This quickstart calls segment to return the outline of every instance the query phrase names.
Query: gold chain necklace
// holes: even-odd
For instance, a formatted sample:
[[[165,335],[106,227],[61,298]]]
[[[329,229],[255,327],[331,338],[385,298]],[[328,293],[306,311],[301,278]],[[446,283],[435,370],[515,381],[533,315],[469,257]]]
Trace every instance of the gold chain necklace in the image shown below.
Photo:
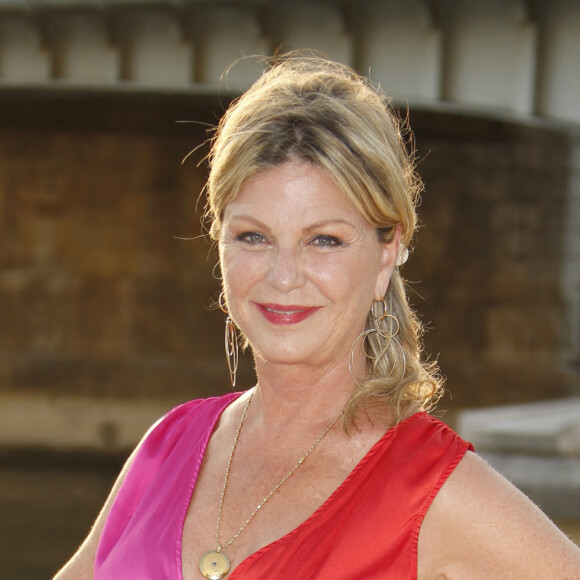
[[[247,519],[229,542],[222,544],[220,540],[220,533],[223,505],[227,487],[232,460],[236,450],[240,433],[254,393],[252,393],[245,405],[234,439],[227,465],[219,504],[216,531],[216,539],[217,549],[206,552],[200,559],[199,568],[203,576],[212,580],[218,580],[227,574],[230,568],[230,561],[224,551],[237,539],[264,505],[278,490],[299,468],[337,422],[344,413],[346,409],[341,412],[322,433],[304,455],[298,461],[295,465],[282,479],[264,498],[252,512]]]

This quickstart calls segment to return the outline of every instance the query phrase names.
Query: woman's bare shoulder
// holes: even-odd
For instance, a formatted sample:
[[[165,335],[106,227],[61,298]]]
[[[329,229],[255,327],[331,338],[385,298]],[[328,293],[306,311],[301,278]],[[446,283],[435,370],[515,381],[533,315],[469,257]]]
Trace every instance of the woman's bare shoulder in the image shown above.
[[[418,580],[435,578],[442,579],[468,578],[481,579],[513,578],[540,579],[580,579],[580,550],[522,493],[474,453],[468,452],[446,482],[433,502],[424,520],[419,538]]]

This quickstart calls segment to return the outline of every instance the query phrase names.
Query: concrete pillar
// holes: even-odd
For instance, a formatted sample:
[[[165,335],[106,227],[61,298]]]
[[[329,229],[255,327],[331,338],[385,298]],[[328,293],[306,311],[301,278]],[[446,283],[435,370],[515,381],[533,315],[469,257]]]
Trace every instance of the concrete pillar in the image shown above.
[[[441,45],[441,34],[428,10],[426,3],[419,0],[374,0],[361,5],[362,12],[358,18],[357,27],[357,44],[359,53],[357,68],[364,74],[369,74],[372,81],[380,84],[388,95],[403,100],[438,100],[440,92]]]
[[[533,110],[536,39],[536,29],[523,0],[463,0],[459,2],[452,0],[445,0],[443,4],[442,23],[444,30],[444,78],[443,97],[449,100],[506,109],[527,114]]]
[[[571,148],[571,154],[569,187],[563,232],[562,279],[562,292],[568,314],[566,322],[567,326],[565,333],[567,339],[564,345],[563,352],[564,364],[576,369],[580,369],[580,138],[577,138]],[[580,382],[576,382],[575,393],[580,397]]]
[[[539,53],[538,80],[538,101],[537,112],[543,115],[564,119],[580,121],[580,67],[579,63],[580,49],[580,4],[575,0],[555,0],[544,4],[540,14],[540,27],[541,31]]]
[[[272,41],[271,51],[275,51],[279,48],[285,51],[306,48],[313,49],[333,59],[348,65],[354,65],[352,36],[345,29],[343,15],[337,6],[320,3],[297,2],[272,3],[271,35]]]
[[[195,81],[223,86],[237,90],[247,88],[260,74],[263,69],[263,59],[249,58],[258,55],[263,56],[269,53],[269,43],[259,23],[257,13],[240,7],[228,6],[209,7],[197,16],[194,23],[196,42],[196,66]]]
[[[49,80],[51,67],[50,54],[42,42],[40,31],[30,20],[19,17],[1,16],[0,21],[0,79],[7,81],[24,82],[40,82]]]
[[[86,82],[113,83],[120,79],[120,70],[119,51],[113,43],[112,33],[103,17],[95,13],[65,13],[54,18],[52,28],[52,48],[54,52],[54,73],[56,78]]]
[[[123,79],[159,86],[184,86],[191,82],[193,75],[193,47],[187,42],[183,26],[177,13],[173,13],[168,9],[143,8],[132,9],[120,17],[119,25],[123,53],[122,57]]]

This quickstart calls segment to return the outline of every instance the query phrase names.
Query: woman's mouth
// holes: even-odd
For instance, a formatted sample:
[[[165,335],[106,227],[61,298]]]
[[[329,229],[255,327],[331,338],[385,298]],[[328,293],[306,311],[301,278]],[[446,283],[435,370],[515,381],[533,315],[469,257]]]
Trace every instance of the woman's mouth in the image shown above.
[[[266,303],[255,303],[258,309],[267,320],[274,324],[296,324],[306,319],[319,309],[319,307],[313,307],[297,305],[285,305]]]

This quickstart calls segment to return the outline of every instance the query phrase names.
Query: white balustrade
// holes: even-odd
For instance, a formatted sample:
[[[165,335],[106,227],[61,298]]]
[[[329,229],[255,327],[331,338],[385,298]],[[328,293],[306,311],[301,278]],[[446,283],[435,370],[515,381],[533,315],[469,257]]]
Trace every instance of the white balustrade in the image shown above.
[[[553,0],[544,3],[521,0],[443,0],[431,3],[425,0],[377,0],[268,2],[264,0],[254,2],[183,0],[0,0],[0,83],[43,82],[59,79],[85,83],[115,84],[129,81],[156,87],[214,90],[218,87],[238,91],[245,89],[260,73],[265,63],[248,57],[271,54],[277,50],[310,48],[356,68],[400,101],[436,103],[444,100],[482,110],[502,110],[519,115],[539,115],[576,122],[580,121],[580,3],[576,0]]]
[[[187,40],[183,25],[178,15],[169,10],[154,8],[132,9],[120,15],[120,42],[122,46],[122,73],[123,79],[152,85],[170,87],[187,86],[193,79],[194,72],[193,55],[193,46]]]
[[[442,25],[444,29],[444,78],[443,97],[451,101],[500,108],[523,113],[532,113],[534,99],[536,37],[536,27],[527,11],[523,0],[464,0],[460,2],[445,2],[442,16]]]
[[[272,40],[272,50],[295,50],[301,48],[309,48],[317,51],[335,60],[350,65],[354,65],[353,37],[346,29],[346,20],[338,7],[331,4],[300,2],[289,2],[272,3],[270,24]]]
[[[51,57],[50,53],[43,44],[43,40],[38,28],[31,20],[18,16],[0,18],[0,80],[20,83],[25,82],[43,82],[49,80],[51,73]]]
[[[441,33],[427,7],[426,3],[416,0],[375,0],[364,4],[357,25],[359,31],[358,40],[359,50],[358,67],[361,72],[368,74],[374,83],[380,83],[384,91],[392,97],[403,100],[420,100],[437,101],[440,96],[441,44]]]
[[[193,23],[198,54],[196,76],[197,81],[236,90],[247,88],[260,74],[263,69],[263,59],[251,58],[257,55],[267,55],[270,49],[268,40],[263,31],[263,23],[258,22],[259,13],[244,10],[238,6],[217,6],[203,14]]]
[[[541,15],[541,42],[538,57],[540,76],[538,87],[538,101],[537,112],[546,116],[580,121],[580,3],[575,0],[551,0],[549,5],[544,6]]]
[[[64,13],[54,17],[50,26],[51,42],[54,54],[54,76],[58,78],[77,82],[98,83],[108,84],[117,82],[120,78],[120,64],[118,46],[114,43],[112,34],[105,19],[97,13]]]

